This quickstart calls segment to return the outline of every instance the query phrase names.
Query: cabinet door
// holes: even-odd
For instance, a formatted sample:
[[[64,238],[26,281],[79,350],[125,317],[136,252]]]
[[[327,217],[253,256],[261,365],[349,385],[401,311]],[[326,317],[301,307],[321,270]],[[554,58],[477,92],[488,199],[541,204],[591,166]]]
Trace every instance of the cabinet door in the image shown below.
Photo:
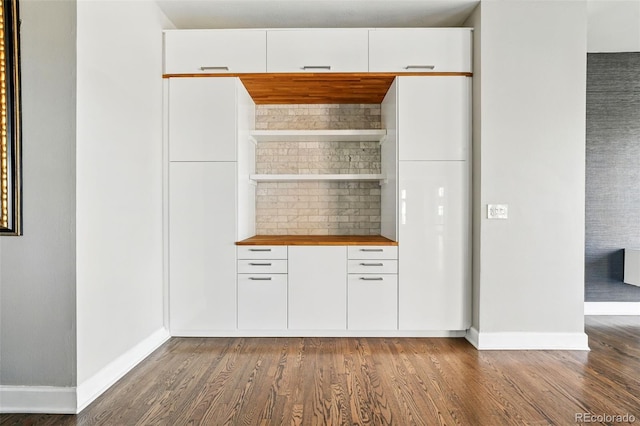
[[[238,274],[238,328],[253,330],[285,330],[287,326],[287,274]]]
[[[191,163],[170,163],[169,201],[170,241],[169,245],[170,267],[170,326],[173,334],[212,330],[234,330],[236,326],[236,292],[235,205],[235,163]]]
[[[348,330],[397,330],[397,274],[360,274],[350,274],[348,281]]]
[[[407,28],[403,29],[378,29],[369,31],[369,72],[391,72],[395,73],[412,72],[472,72],[472,31],[468,28],[430,28],[426,29]]]
[[[310,29],[308,30],[267,30],[267,72],[288,72],[292,73],[305,72],[368,72],[368,31],[364,29]]]
[[[347,256],[346,247],[342,246],[319,247],[301,246],[289,246],[288,250],[289,286],[289,329],[308,330],[346,330],[347,300]]]
[[[471,131],[470,77],[447,77],[407,76],[398,78],[398,123],[399,159],[408,161],[427,160],[468,160]]]
[[[169,82],[169,161],[236,161],[236,78],[211,77],[213,78],[172,78]]]
[[[266,30],[169,30],[164,33],[165,53],[165,74],[239,73],[261,73],[266,71]]]
[[[470,324],[469,218],[468,163],[452,161],[448,162],[399,162],[399,188],[400,192],[399,257],[399,329],[404,330],[465,330]]]

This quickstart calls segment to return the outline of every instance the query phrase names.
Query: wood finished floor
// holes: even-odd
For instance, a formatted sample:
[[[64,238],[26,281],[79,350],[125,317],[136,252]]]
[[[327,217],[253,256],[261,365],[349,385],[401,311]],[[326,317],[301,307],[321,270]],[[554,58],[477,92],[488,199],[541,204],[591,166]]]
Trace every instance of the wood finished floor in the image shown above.
[[[174,338],[165,344],[77,416],[6,414],[0,416],[0,425],[353,425],[357,424],[392,425],[576,425],[575,413],[634,415],[640,425],[640,317],[587,317],[586,325],[591,351],[477,351],[463,339],[346,338]]]

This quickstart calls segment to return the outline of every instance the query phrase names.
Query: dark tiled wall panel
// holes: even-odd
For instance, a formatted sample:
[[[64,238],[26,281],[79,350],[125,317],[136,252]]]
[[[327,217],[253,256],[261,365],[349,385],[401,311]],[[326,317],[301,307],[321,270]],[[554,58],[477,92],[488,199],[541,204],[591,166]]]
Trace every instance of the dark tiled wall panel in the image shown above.
[[[623,284],[624,248],[640,248],[640,52],[634,53],[600,53],[588,54],[587,68],[586,169],[586,242],[585,261],[586,301],[640,301],[640,287]]]

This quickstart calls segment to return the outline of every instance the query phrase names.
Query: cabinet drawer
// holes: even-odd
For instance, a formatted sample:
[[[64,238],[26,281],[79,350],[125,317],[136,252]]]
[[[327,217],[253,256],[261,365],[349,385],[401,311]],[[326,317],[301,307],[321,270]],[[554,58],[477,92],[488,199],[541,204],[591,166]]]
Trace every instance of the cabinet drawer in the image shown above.
[[[267,30],[267,72],[290,72],[294,73],[305,72],[368,72],[368,29],[311,29],[309,30]]]
[[[388,29],[370,30],[369,35],[369,72],[392,72],[396,73],[409,72],[472,72],[472,56],[471,51],[472,30],[465,28],[432,28],[428,29]]]
[[[348,260],[348,274],[393,274],[397,273],[397,260],[391,260],[381,259],[365,260]]]
[[[257,260],[238,260],[238,273],[260,274],[267,273],[278,273],[287,274],[287,260]]]
[[[351,274],[348,278],[348,330],[392,330],[397,329],[397,274],[378,274],[374,275],[366,274],[361,275]]]
[[[287,326],[287,274],[238,274],[238,329],[250,329],[285,330]]]
[[[348,259],[397,259],[397,246],[348,246]]]
[[[261,73],[266,71],[266,30],[177,30],[175,31],[166,31],[164,35],[165,51],[165,74],[198,74],[221,73]]]
[[[287,246],[237,246],[237,255],[238,259],[287,259]]]

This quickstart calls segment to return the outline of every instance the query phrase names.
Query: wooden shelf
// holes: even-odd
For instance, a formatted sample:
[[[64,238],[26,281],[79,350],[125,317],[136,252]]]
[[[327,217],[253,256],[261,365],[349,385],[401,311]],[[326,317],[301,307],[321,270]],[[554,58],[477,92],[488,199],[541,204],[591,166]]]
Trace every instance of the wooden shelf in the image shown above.
[[[250,180],[257,182],[301,181],[377,181],[385,181],[385,176],[381,174],[254,174],[250,176]]]
[[[358,130],[348,129],[350,130],[258,130],[250,132],[250,137],[256,142],[303,142],[314,141],[331,142],[335,141],[342,142],[365,142],[369,141],[380,142],[386,137],[386,130],[370,130],[366,129]]]
[[[313,235],[257,235],[235,243],[237,245],[308,245],[312,246],[321,245],[377,245],[398,246],[397,242],[378,235],[352,235],[348,236],[332,235],[319,236]]]
[[[162,78],[182,78],[239,77],[245,87],[256,104],[381,104],[389,88],[396,76],[461,76],[472,77],[473,73],[465,72],[428,72],[376,73],[372,72],[360,73],[328,73],[230,73],[164,74]]]

